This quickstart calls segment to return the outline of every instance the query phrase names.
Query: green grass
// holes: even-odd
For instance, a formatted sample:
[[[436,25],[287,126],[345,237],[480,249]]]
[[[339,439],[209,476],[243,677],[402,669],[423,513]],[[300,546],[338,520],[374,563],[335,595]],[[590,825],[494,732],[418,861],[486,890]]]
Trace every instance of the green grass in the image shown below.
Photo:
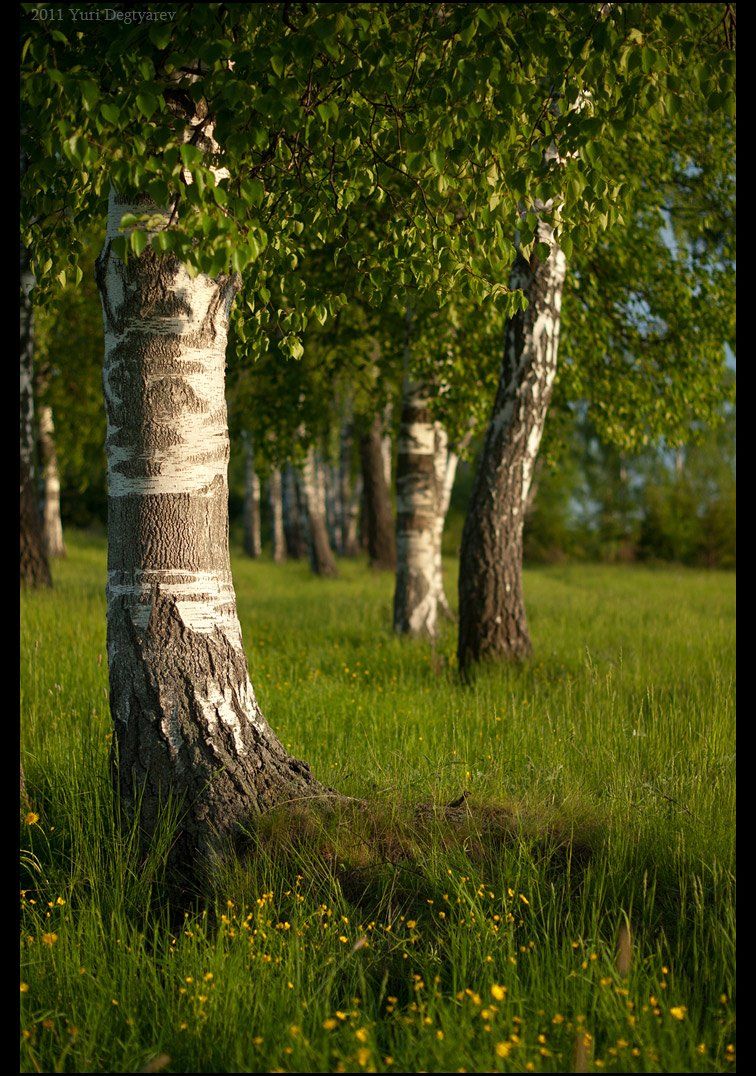
[[[310,761],[317,776],[347,795],[370,799],[369,814],[314,823],[282,815],[255,826],[250,857],[214,871],[206,893],[182,909],[162,878],[171,819],[146,859],[115,824],[108,772],[108,717],[103,540],[68,534],[69,559],[55,566],[55,591],[22,595],[22,750],[30,801],[39,821],[22,825],[22,1071],[134,1072],[151,1062],[175,1072],[314,1071],[571,1071],[578,1026],[593,1036],[587,1070],[624,1072],[721,1071],[734,1067],[734,576],[723,573],[576,565],[531,570],[525,584],[536,657],[526,668],[488,670],[467,687],[456,680],[452,626],[435,647],[391,637],[392,578],[346,562],[337,581],[314,579],[306,565],[234,560],[238,605],[253,682],[268,720],[291,750]],[[444,804],[467,790],[469,810],[463,825],[412,819],[416,804]],[[615,939],[626,916],[632,931],[633,960],[626,978],[616,970]],[[448,593],[455,593],[454,564],[448,561]]]

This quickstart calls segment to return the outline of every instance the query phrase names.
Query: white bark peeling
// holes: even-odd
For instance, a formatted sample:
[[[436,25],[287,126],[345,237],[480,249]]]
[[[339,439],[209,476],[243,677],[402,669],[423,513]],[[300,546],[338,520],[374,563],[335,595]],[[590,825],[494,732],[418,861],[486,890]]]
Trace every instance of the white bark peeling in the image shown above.
[[[437,631],[439,584],[438,572],[437,481],[436,475],[437,435],[436,423],[414,416],[428,411],[424,392],[416,385],[405,383],[402,416],[398,440],[397,491],[397,583],[395,597],[395,629],[414,635],[426,634],[433,638]],[[417,459],[423,456],[428,457],[430,465]]]
[[[398,440],[398,452],[403,453],[409,453],[433,455],[435,450],[435,428],[433,423],[427,422],[413,422],[411,426],[401,428]]]
[[[221,691],[216,682],[208,680],[205,699],[199,701],[205,718],[212,732],[220,720],[232,733],[237,753],[241,755],[247,754],[242,734],[242,727],[239,710],[260,729],[262,726],[255,716],[259,711],[252,687],[249,680],[233,689],[229,687]]]
[[[186,628],[201,634],[220,629],[237,649],[242,649],[242,636],[236,610],[231,572],[196,572],[152,569],[134,572],[127,583],[123,581],[124,572],[109,571],[106,591],[108,603],[121,598],[128,599],[129,610],[134,626],[144,631],[149,621],[155,596],[159,595],[173,597],[176,610]]]
[[[120,466],[136,457],[133,447],[118,445],[119,428],[108,424],[106,443],[107,447],[110,496],[189,493],[210,495],[209,487],[218,476],[225,481],[229,447],[224,386],[227,321],[226,311],[220,306],[213,320],[212,344],[199,347],[186,345],[179,356],[171,359],[171,383],[182,381],[195,406],[183,410],[180,430],[176,429],[174,408],[167,405],[163,416],[158,413],[156,425],[181,436],[176,443],[152,450],[149,457],[150,469],[158,472],[148,475],[125,475]],[[171,289],[188,311],[180,316],[142,316],[138,310],[123,319],[122,331],[115,336],[106,324],[103,380],[106,400],[118,408],[122,403],[115,386],[124,361],[119,355],[119,345],[132,333],[185,337],[198,333],[217,294],[217,284],[201,274],[193,280],[182,266]],[[117,318],[126,300],[116,259],[109,258],[107,274],[108,299],[113,316]],[[164,364],[156,357],[153,370],[145,369],[146,389],[166,381]]]

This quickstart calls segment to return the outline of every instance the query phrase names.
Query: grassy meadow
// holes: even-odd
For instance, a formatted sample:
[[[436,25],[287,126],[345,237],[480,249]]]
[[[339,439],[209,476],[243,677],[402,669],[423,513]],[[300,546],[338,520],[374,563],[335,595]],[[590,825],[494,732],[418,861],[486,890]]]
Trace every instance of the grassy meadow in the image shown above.
[[[704,1072],[734,1070],[734,574],[576,564],[531,569],[524,580],[536,657],[526,668],[487,669],[468,687],[456,679],[453,625],[435,646],[391,637],[392,576],[371,574],[364,563],[341,562],[339,580],[315,579],[306,564],[233,559],[238,605],[251,676],[264,713],[285,744],[332,787],[369,805],[317,821],[283,810],[250,825],[248,856],[214,868],[193,893],[166,887],[164,865],[173,818],[146,857],[116,823],[108,773],[109,727],[105,641],[105,540],[69,533],[69,559],[54,565],[55,590],[21,595],[21,747],[30,802],[21,821],[21,1060],[23,1072],[529,1071]],[[436,810],[465,793],[469,793],[451,822]],[[456,564],[446,564],[448,594],[455,601]]]

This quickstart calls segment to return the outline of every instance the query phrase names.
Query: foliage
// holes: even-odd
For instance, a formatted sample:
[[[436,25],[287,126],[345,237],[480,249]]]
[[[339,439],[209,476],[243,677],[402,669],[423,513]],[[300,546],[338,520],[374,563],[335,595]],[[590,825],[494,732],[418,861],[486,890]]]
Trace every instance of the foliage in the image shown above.
[[[82,262],[84,272],[79,284],[70,283],[58,293],[54,303],[38,308],[35,317],[35,365],[37,381],[37,404],[47,404],[52,408],[55,427],[54,433],[61,486],[61,508],[66,524],[85,526],[94,520],[104,523],[106,518],[106,465],[104,449],[106,423],[102,390],[102,314],[94,277],[94,262],[101,236],[91,235],[85,247]]]
[[[536,475],[534,503],[525,523],[525,556],[528,561],[554,561],[571,559],[671,561],[704,567],[735,567],[735,408],[722,402],[711,426],[698,425],[695,442],[684,449],[673,450],[665,443],[626,453],[602,441],[585,411],[574,419],[572,430],[548,465],[542,462]],[[727,383],[721,393],[727,399],[733,388]],[[727,382],[734,382],[734,375],[728,370]]]
[[[734,65],[722,62],[711,76],[702,69],[722,12],[714,5],[612,6],[605,18],[600,5],[409,5],[312,4],[295,12],[290,5],[176,5],[168,20],[148,26],[108,17],[99,3],[97,22],[55,24],[31,19],[39,5],[26,4],[22,41],[23,130],[28,169],[23,181],[23,235],[38,282],[78,275],[79,222],[102,217],[109,185],[147,197],[149,203],[123,221],[127,234],[114,241],[117,253],[172,252],[190,266],[210,273],[245,272],[242,335],[264,344],[274,335],[295,358],[302,353],[298,335],[312,322],[336,313],[344,298],[294,271],[312,247],[344,260],[368,298],[448,287],[471,298],[506,294],[506,271],[513,259],[521,211],[532,234],[536,201],[553,219],[565,250],[623,217],[624,194],[602,165],[601,144],[615,142],[636,115],[673,113],[687,97],[691,70],[700,70],[710,107],[730,107]],[[589,107],[572,108],[580,92]],[[556,142],[559,160],[545,152]]]

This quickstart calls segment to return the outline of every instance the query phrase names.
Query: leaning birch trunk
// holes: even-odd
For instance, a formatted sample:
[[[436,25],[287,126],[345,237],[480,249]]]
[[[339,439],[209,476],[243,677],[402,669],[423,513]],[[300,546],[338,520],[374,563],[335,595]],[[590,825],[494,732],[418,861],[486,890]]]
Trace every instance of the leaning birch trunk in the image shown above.
[[[20,581],[22,585],[34,588],[51,586],[52,582],[35,487],[34,464],[34,406],[33,351],[34,347],[32,306],[30,293],[34,283],[26,250],[21,247],[20,373],[20,514],[19,525],[20,553]]]
[[[175,257],[147,251],[123,265],[111,248],[123,212],[144,212],[144,201],[130,206],[111,191],[106,242],[96,265],[105,325],[104,389],[107,415],[108,511],[107,642],[114,737],[112,760],[115,781],[127,818],[139,812],[143,834],[153,833],[161,804],[170,793],[182,801],[178,860],[191,864],[195,855],[221,848],[250,817],[281,802],[322,793],[306,764],[289,756],[262,716],[250,681],[237,612],[229,561],[227,471],[229,448],[225,394],[225,353],[229,313],[238,284],[232,277],[191,276]]]
[[[481,659],[523,659],[532,652],[522,592],[522,551],[523,519],[557,366],[561,300],[566,269],[565,257],[546,223],[539,224],[539,240],[550,247],[549,257],[531,267],[520,254],[512,271],[511,287],[523,289],[529,306],[512,317],[507,324],[503,363],[494,408],[477,470],[464,528],[460,556],[458,662],[462,671]]]
[[[48,557],[66,557],[66,550],[63,535],[60,507],[60,482],[54,436],[53,413],[51,407],[44,405],[39,408],[38,437],[42,475],[42,522],[45,545]]]
[[[421,386],[405,381],[398,444],[397,469],[397,521],[396,532],[397,566],[394,602],[394,630],[401,634],[435,637],[437,633],[438,599],[436,548],[438,497],[434,459],[435,451],[435,429],[428,405],[427,393]]]
[[[282,479],[280,469],[272,468],[269,480],[269,495],[271,518],[272,558],[274,562],[280,563],[286,560],[286,544],[284,530],[282,496]]]
[[[315,574],[326,576],[335,576],[337,572],[335,560],[330,546],[327,527],[324,501],[319,483],[315,449],[311,445],[302,470],[302,490],[306,507],[309,530],[310,546],[310,558],[312,569]]]
[[[458,463],[459,456],[449,449],[448,436],[440,422],[434,424],[434,467],[438,500],[436,508],[434,541],[438,611],[440,615],[453,620],[454,616],[445,593],[443,578],[442,537]]]
[[[381,430],[382,426],[380,416],[376,414],[370,426],[360,438],[360,453],[363,484],[364,506],[364,523],[370,567],[379,570],[396,570],[396,536],[389,490],[385,475],[385,462],[382,446]]]
[[[255,468],[253,444],[249,438],[245,436],[245,491],[243,516],[244,520],[244,547],[246,554],[252,558],[258,558],[261,554],[260,490],[260,480]]]
[[[283,471],[282,482],[283,520],[287,554],[290,559],[303,559],[308,556],[308,545],[304,515],[301,504],[301,497],[297,472],[291,464],[287,463]]]

